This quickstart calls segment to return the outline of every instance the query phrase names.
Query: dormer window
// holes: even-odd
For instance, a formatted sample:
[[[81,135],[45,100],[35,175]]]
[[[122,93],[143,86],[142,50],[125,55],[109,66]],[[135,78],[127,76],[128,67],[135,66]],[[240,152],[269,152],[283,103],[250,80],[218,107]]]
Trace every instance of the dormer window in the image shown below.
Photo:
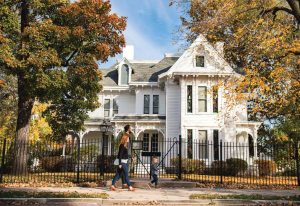
[[[195,59],[196,63],[195,62],[196,66],[197,67],[204,67],[205,66],[204,61],[204,56],[198,55],[197,55]]]
[[[128,85],[129,81],[129,68],[127,64],[123,64],[121,68],[120,80],[121,85]]]

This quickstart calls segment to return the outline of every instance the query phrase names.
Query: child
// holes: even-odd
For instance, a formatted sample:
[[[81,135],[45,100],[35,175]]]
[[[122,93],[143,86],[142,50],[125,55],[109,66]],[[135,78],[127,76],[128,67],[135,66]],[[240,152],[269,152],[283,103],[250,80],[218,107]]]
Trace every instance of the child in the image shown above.
[[[158,181],[158,169],[159,171],[158,164],[158,159],[155,155],[154,157],[153,155],[150,168],[150,173],[153,179],[151,182],[151,184],[155,183],[155,187],[157,187]]]

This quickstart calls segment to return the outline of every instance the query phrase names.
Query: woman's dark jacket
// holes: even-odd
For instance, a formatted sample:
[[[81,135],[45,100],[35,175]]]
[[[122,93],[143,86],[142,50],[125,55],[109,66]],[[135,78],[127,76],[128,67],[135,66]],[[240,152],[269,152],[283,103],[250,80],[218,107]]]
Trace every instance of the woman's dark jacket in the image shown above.
[[[117,156],[119,160],[119,165],[121,165],[121,159],[128,159],[129,157],[128,153],[128,149],[123,145],[125,144],[120,144],[118,154],[118,156]]]

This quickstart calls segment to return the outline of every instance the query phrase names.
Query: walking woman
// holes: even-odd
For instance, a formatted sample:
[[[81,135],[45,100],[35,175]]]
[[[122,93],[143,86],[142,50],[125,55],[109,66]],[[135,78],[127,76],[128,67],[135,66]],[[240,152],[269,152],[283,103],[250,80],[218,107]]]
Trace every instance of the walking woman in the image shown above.
[[[118,154],[117,158],[119,159],[119,165],[117,169],[116,173],[112,181],[112,185],[110,189],[113,191],[117,190],[116,189],[115,184],[120,178],[123,172],[125,180],[125,181],[128,187],[129,192],[130,191],[134,191],[134,189],[131,185],[129,178],[128,171],[128,159],[129,155],[128,154],[128,150],[129,136],[126,132],[122,137],[120,142]]]

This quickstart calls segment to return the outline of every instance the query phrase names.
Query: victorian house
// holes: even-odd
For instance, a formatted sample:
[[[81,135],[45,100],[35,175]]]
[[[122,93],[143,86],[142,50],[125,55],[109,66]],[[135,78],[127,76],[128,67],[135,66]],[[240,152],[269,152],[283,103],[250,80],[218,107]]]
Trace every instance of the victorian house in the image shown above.
[[[143,151],[160,151],[166,147],[162,140],[170,138],[178,138],[180,134],[183,139],[189,140],[210,141],[216,143],[220,141],[229,142],[255,144],[257,139],[257,129],[261,123],[248,121],[247,116],[247,102],[235,106],[228,116],[221,115],[228,105],[224,97],[226,90],[222,87],[211,89],[220,81],[234,75],[239,76],[223,58],[223,42],[212,45],[206,40],[204,36],[200,35],[191,46],[181,54],[165,54],[162,59],[155,61],[148,61],[134,60],[134,46],[127,46],[123,52],[123,58],[108,69],[101,69],[103,76],[102,84],[103,89],[99,96],[101,107],[90,113],[90,119],[85,122],[86,131],[80,133],[81,141],[97,139],[101,139],[105,153],[110,154],[111,142],[123,129],[126,124],[131,124],[136,139],[143,140]],[[104,120],[110,122],[110,130],[105,133],[101,132],[100,127]],[[248,155],[257,156],[255,150]],[[188,157],[187,148],[182,152]],[[193,158],[206,158],[198,156]]]

